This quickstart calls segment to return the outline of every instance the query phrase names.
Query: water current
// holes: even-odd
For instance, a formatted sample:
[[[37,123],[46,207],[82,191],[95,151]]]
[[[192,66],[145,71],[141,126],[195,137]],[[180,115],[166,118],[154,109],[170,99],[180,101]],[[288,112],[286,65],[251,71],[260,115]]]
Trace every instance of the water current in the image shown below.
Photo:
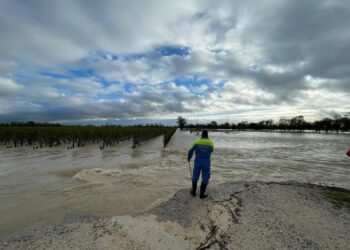
[[[91,145],[86,147],[67,150],[66,146],[34,150],[29,147],[11,148],[0,148],[0,237],[43,224],[62,222],[71,215],[84,215],[109,216],[140,213],[166,199],[181,188],[190,188],[190,172],[187,160],[187,151],[198,135],[177,131],[166,148],[163,148],[163,137],[158,137],[135,149],[131,148],[131,143],[126,143],[110,148],[100,150],[98,145]],[[273,181],[292,181],[318,183],[350,188],[350,158],[344,154],[350,147],[350,135],[270,133],[266,132],[210,132],[210,138],[214,141],[215,149],[212,158],[212,173],[211,184],[234,181],[250,180]]]

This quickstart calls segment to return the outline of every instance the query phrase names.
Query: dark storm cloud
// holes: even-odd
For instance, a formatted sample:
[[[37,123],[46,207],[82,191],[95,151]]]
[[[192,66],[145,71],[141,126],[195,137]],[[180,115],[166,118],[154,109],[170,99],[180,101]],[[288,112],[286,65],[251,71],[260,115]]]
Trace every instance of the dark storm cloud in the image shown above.
[[[280,86],[289,91],[296,91],[309,87],[302,80],[304,76],[309,75],[316,77],[341,80],[345,78],[350,79],[349,71],[350,65],[350,48],[349,44],[350,34],[348,27],[350,20],[350,5],[343,1],[321,1],[310,0],[306,1],[286,1],[282,4],[278,3],[269,6],[256,13],[256,22],[252,23],[243,37],[246,39],[257,40],[263,43],[261,47],[263,56],[267,63],[291,68],[290,72],[282,74],[270,74],[263,72],[257,74],[256,81],[261,83],[265,87],[273,91]],[[342,88],[341,83],[338,87],[349,93],[350,88]],[[297,68],[292,65],[303,64]]]

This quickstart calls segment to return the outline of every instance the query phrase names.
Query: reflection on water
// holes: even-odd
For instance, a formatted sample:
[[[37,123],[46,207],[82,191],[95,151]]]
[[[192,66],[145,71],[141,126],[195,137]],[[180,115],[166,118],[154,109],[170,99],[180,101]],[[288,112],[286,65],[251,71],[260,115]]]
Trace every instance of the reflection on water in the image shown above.
[[[131,149],[131,143],[122,144],[112,148],[100,150],[97,145],[69,150],[64,147],[42,149],[34,151],[30,148],[0,149],[0,235],[17,231],[31,225],[61,221],[67,213],[80,212],[103,216],[139,213],[172,194],[180,188],[190,186],[189,167],[186,161],[187,151],[195,138],[193,134],[178,131],[164,150],[163,146],[163,138],[159,137],[136,149]],[[232,133],[214,132],[209,135],[214,140],[215,150],[212,156],[212,183],[242,180],[252,180],[275,181],[294,180],[304,182],[321,183],[350,188],[350,159],[344,155],[350,147],[350,136],[341,135],[269,133],[257,132],[240,132]]]

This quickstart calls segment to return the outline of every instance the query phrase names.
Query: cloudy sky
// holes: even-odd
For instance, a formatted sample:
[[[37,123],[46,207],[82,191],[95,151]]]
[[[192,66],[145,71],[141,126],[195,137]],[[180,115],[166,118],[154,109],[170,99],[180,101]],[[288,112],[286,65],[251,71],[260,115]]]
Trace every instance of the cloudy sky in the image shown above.
[[[58,0],[0,0],[0,122],[18,120],[47,121],[81,123],[85,122],[162,121],[171,120],[181,115],[192,121],[213,120],[235,122],[243,120],[253,121],[284,116],[304,115],[307,120],[317,119],[338,113],[342,115],[350,111],[350,5],[347,0],[307,0],[303,1],[277,0],[255,1],[251,0],[200,0],[196,1],[186,0],[167,1],[161,0]]]

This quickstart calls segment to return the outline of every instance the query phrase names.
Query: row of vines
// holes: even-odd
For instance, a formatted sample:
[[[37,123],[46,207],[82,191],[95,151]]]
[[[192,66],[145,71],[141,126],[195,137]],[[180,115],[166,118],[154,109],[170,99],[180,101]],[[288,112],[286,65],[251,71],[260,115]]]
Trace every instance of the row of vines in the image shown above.
[[[132,140],[136,144],[161,135],[164,135],[164,146],[166,146],[177,128],[171,127],[154,126],[152,127],[125,127],[105,126],[101,127],[85,126],[79,126],[39,127],[35,126],[29,127],[17,126],[0,126],[0,144],[7,147],[32,146],[34,149],[46,147],[51,147],[63,145],[68,145],[68,148],[82,147],[91,144],[99,144],[101,149],[106,147],[115,145],[119,143]]]

